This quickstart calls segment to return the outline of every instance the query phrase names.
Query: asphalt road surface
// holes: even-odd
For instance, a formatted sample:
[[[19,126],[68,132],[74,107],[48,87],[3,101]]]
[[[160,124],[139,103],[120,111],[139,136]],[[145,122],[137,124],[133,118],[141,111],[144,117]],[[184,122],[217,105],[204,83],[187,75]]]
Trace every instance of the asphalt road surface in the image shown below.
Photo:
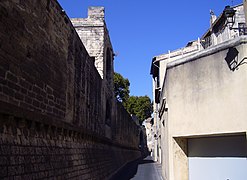
[[[140,159],[133,162],[129,163],[116,174],[111,180],[153,180],[162,180],[161,174],[160,171],[160,165],[159,165],[155,162],[154,162],[150,156],[148,156],[144,159]]]

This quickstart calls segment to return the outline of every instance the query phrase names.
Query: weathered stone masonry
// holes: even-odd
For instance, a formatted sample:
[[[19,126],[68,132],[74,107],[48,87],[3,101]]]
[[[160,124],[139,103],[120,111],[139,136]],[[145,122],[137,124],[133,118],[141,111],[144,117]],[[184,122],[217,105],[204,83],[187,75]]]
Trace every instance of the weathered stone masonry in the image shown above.
[[[106,179],[125,163],[140,156],[138,149],[139,130],[121,105],[116,103],[109,92],[111,83],[107,83],[100,75],[94,65],[94,58],[90,57],[69,19],[60,6],[55,0],[1,0],[0,5],[0,179]],[[110,123],[106,123],[106,116],[105,109],[110,108]],[[106,100],[110,105],[106,108]]]

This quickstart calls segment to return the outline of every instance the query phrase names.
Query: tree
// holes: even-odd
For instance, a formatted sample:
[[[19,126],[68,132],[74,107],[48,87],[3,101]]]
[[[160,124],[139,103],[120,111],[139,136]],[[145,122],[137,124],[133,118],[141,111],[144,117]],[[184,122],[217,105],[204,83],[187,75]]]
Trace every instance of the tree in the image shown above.
[[[125,105],[126,110],[131,114],[136,115],[141,122],[148,118],[149,117],[151,117],[152,111],[153,110],[152,105],[151,99],[147,96],[130,96],[127,101]]]
[[[153,108],[152,107],[152,103],[149,97],[147,96],[129,96],[130,91],[129,90],[130,83],[128,79],[123,77],[121,74],[115,72],[114,75],[114,91],[117,101],[121,102],[129,114],[136,115],[141,122],[148,118],[149,117],[151,117],[152,112]]]
[[[118,101],[123,103],[124,105],[125,103],[129,97],[129,89],[130,83],[128,79],[123,77],[121,74],[115,72],[114,75],[114,90],[115,96]]]

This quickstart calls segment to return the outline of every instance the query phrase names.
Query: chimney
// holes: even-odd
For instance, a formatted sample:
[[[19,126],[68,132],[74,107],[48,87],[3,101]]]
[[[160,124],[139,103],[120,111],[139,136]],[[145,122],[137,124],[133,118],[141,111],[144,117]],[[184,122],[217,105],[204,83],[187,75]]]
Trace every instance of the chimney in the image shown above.
[[[215,21],[217,18],[213,11],[211,9],[210,11],[210,27],[212,27],[212,25]]]
[[[104,7],[89,7],[88,10],[88,18],[99,19],[103,19],[104,21],[105,14]]]

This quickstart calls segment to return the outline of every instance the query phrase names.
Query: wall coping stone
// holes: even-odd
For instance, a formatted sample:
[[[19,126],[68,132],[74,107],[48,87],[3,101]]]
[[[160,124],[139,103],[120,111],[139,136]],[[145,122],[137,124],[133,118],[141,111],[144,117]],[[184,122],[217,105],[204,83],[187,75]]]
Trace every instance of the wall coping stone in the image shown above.
[[[195,60],[200,58],[205,57],[218,52],[221,51],[228,49],[230,47],[237,46],[242,44],[246,44],[247,42],[247,35],[243,35],[245,36],[240,36],[235,38],[232,40],[226,41],[222,43],[215,46],[213,46],[209,48],[199,51],[196,53],[186,57],[170,62],[167,65],[167,69],[168,69],[184,64]]]
[[[65,132],[65,131],[72,134],[78,134],[82,137],[93,142],[97,142],[105,144],[112,146],[119,147],[124,149],[135,150],[139,150],[136,146],[136,148],[125,146],[119,143],[114,141],[107,138],[91,132],[85,129],[83,129],[77,126],[74,126],[66,122],[60,120],[60,119],[49,116],[36,112],[27,110],[22,108],[15,105],[0,101],[0,115],[5,115],[10,117],[7,121],[12,121],[16,118],[13,117],[15,117],[22,120],[32,121],[32,123],[40,123],[42,127],[47,127],[45,126],[53,127],[56,129],[61,129],[57,131]],[[7,122],[8,124],[12,124],[13,122]],[[5,122],[0,122],[3,123]]]

